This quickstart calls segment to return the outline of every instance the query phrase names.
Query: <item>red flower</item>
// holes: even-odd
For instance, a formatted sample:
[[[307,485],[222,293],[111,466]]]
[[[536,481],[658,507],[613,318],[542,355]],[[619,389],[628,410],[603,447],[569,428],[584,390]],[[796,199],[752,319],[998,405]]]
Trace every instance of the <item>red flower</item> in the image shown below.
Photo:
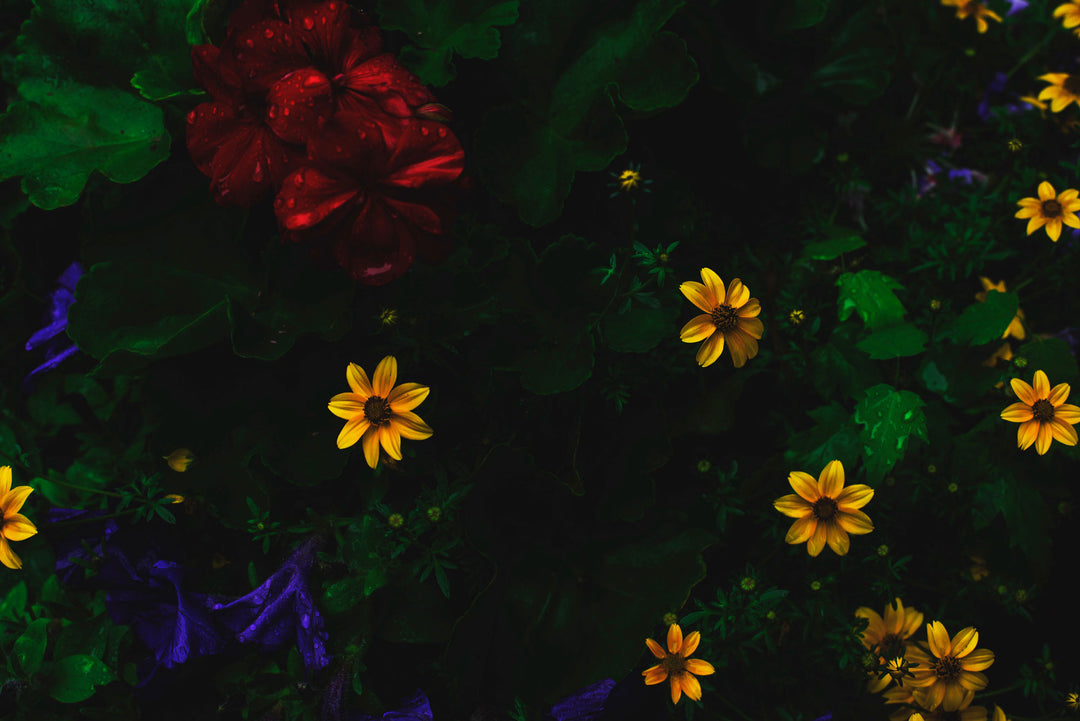
[[[438,206],[464,169],[464,153],[458,140],[442,123],[415,119],[378,122],[361,113],[339,112],[308,140],[308,157],[313,167],[300,168],[287,178],[275,202],[275,210],[285,238],[295,241],[324,239],[338,264],[363,284],[380,285],[401,276],[417,256],[433,249],[433,244],[443,232],[446,213]]]

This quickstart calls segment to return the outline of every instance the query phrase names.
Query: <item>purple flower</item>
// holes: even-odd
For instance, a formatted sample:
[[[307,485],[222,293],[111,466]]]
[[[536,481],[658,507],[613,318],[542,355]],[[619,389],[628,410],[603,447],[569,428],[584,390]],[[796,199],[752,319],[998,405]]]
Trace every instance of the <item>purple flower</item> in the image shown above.
[[[1012,6],[1006,16],[1011,16],[1022,11],[1028,7],[1029,3],[1027,0],[1005,0]]]
[[[76,261],[69,265],[58,279],[58,287],[51,294],[51,306],[48,318],[49,322],[45,327],[34,333],[24,346],[28,351],[46,343],[45,352],[46,362],[31,371],[24,380],[24,384],[35,374],[52,369],[79,349],[66,336],[68,310],[75,299],[75,286],[84,272],[80,263]]]
[[[948,177],[950,181],[955,181],[962,180],[969,185],[976,181],[985,184],[988,180],[987,176],[981,172],[966,168],[956,168],[949,170]]]
[[[1075,356],[1080,346],[1080,331],[1074,327],[1066,327],[1057,333],[1056,337],[1064,341],[1068,344],[1073,355]]]
[[[584,688],[557,702],[551,709],[548,715],[556,721],[590,721],[600,714],[607,699],[616,685],[615,680],[605,679]]]
[[[314,603],[307,584],[307,576],[322,540],[316,535],[298,547],[286,562],[262,584],[248,594],[226,604],[213,603],[212,608],[217,619],[236,634],[236,638],[243,643],[257,643],[264,649],[270,649],[294,639],[307,669],[313,671],[323,668],[331,661],[324,648],[327,635],[322,617]]]
[[[1022,102],[1000,102],[1005,92],[1007,77],[1006,73],[998,72],[987,86],[977,108],[977,114],[984,122],[993,119],[994,106],[1008,114],[1012,114],[1028,111],[1032,107]],[[1017,93],[1007,93],[1013,100],[1018,98]],[[1023,1],[1020,11],[1028,4]],[[1017,11],[1014,4],[1014,10],[1010,11],[1010,15]]]
[[[56,558],[55,572],[61,582],[71,585],[81,585],[85,580],[85,566],[104,556],[103,544],[119,529],[114,520],[108,519],[102,522],[96,523],[86,522],[72,527],[71,531],[65,532],[62,528],[50,529]],[[86,519],[104,515],[106,511],[71,509],[55,507],[47,511],[45,517],[46,524]],[[95,545],[90,545],[90,540],[96,540]]]

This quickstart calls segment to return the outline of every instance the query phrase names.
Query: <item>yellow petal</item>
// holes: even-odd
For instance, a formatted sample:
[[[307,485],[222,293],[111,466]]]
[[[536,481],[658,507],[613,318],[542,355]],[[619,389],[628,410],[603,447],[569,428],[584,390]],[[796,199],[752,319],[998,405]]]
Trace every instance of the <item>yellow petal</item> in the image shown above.
[[[942,703],[942,708],[947,712],[955,711],[959,709],[965,695],[965,690],[959,683],[951,682],[946,684],[945,692]]]
[[[1017,204],[1023,207],[1028,208],[1034,208],[1038,209],[1041,205],[1041,201],[1037,198],[1029,197],[1017,201]],[[984,289],[988,289],[989,287],[984,284]]]
[[[392,391],[397,378],[397,362],[395,356],[386,356],[379,363],[375,369],[372,386],[374,395],[378,396],[382,398],[387,398]]]
[[[1051,103],[1051,111],[1056,113],[1061,111],[1073,101],[1073,97],[1069,95],[1064,91],[1060,91],[1053,99]]]
[[[332,397],[328,405],[330,412],[339,417],[348,420],[352,419],[359,415],[363,415],[364,409],[364,402],[359,400],[359,395],[352,393],[342,393]]]
[[[983,673],[961,670],[959,678],[959,683],[964,687],[972,691],[982,691],[988,684],[988,678]]]
[[[1057,242],[1061,235],[1063,223],[1061,218],[1060,217],[1047,220],[1045,228],[1048,236],[1053,242]]]
[[[1069,73],[1049,73],[1039,76],[1037,79],[1044,81],[1049,82],[1053,85],[1061,86],[1068,77]]]
[[[717,329],[709,314],[702,314],[696,316],[684,325],[680,331],[680,339],[684,342],[690,343],[697,342],[704,340],[713,334]]]
[[[1033,419],[1032,407],[1022,402],[1017,402],[1008,406],[1001,412],[1000,417],[1004,420],[1012,422],[1026,422]]]
[[[430,388],[417,383],[404,383],[394,388],[387,398],[393,413],[409,411],[415,408],[425,400],[430,392]]]
[[[379,441],[381,446],[391,458],[397,461],[403,460],[400,447],[401,437],[394,429],[391,423],[379,427]]]
[[[31,486],[16,486],[0,499],[0,510],[5,518],[16,513],[21,509],[27,498],[34,490]]]
[[[952,652],[953,657],[960,658],[966,656],[977,647],[978,637],[978,631],[973,627],[966,627],[956,633],[951,640]]]
[[[695,652],[700,642],[701,636],[700,631],[694,631],[685,637],[681,648],[679,654],[684,657],[689,657]]]
[[[390,422],[402,438],[409,440],[423,440],[433,436],[433,430],[417,415],[409,410],[401,413],[395,413],[391,418]]]
[[[1034,375],[1033,380],[1033,391],[1037,399],[1046,399],[1050,393],[1050,387],[1047,375],[1041,370],[1037,370]]]
[[[1024,381],[1018,378],[1014,378],[1010,382],[1012,389],[1020,401],[1029,405],[1033,405],[1039,398],[1035,393],[1033,388]]]
[[[758,316],[761,310],[760,301],[756,298],[750,298],[746,304],[736,310],[738,317],[743,318],[749,318]]]
[[[846,555],[850,547],[850,540],[848,534],[836,523],[826,524],[827,530],[827,542],[829,546],[836,554],[841,556]]]
[[[646,685],[656,685],[661,683],[667,679],[667,672],[662,666],[658,665],[650,668],[641,673],[645,677],[644,681]]]
[[[788,481],[794,491],[805,500],[812,503],[819,499],[818,486],[817,482],[813,477],[806,473],[801,471],[790,472],[788,477]]]
[[[352,446],[361,438],[371,425],[367,418],[362,415],[350,419],[341,430],[337,439],[337,448],[344,449]]]
[[[963,670],[974,672],[983,671],[994,663],[995,657],[993,652],[987,649],[976,649],[966,656],[962,661],[961,666]]]
[[[872,532],[874,528],[870,518],[864,512],[857,510],[841,511],[837,514],[837,521],[844,530],[853,535],[864,535]]]
[[[369,467],[373,469],[377,467],[379,459],[379,433],[377,428],[369,428],[364,434],[361,442],[366,461]]]
[[[347,368],[347,381],[352,391],[360,397],[361,401],[366,401],[366,399],[372,395],[372,386],[365,371],[358,365],[354,363],[350,363]]]
[[[737,329],[724,334],[727,345],[735,368],[740,368],[744,366],[750,356],[748,344],[746,342],[749,336],[739,333]]]
[[[685,669],[689,672],[699,676],[710,675],[715,674],[715,668],[709,663],[700,659],[687,659],[685,662]]]
[[[1017,438],[1018,449],[1025,450],[1031,446],[1035,441],[1038,435],[1039,421],[1032,420],[1021,424],[1018,429]]]
[[[725,303],[735,308],[740,307],[747,303],[750,297],[750,292],[743,284],[739,278],[734,278],[728,286]]]
[[[857,484],[844,488],[835,498],[835,500],[842,511],[858,509],[864,507],[872,498],[875,492],[871,487],[865,484]]]
[[[826,466],[821,473],[818,482],[818,492],[822,496],[834,499],[839,495],[844,485],[845,479],[844,470],[842,464],[839,460],[832,460]]]
[[[1047,219],[1040,215],[1030,218],[1026,230],[1027,235],[1031,235],[1036,230],[1046,224]]]
[[[722,304],[725,297],[725,286],[722,280],[715,272],[708,268],[702,268],[700,272],[703,282],[708,291],[709,297],[713,302],[713,306]]]
[[[764,328],[763,323],[759,318],[739,318],[737,325],[738,329],[744,333],[755,339],[759,339],[762,337]]]
[[[702,284],[695,281],[686,281],[681,284],[679,288],[680,292],[697,307],[701,310],[707,313],[711,313],[718,303],[712,303],[707,288]]]
[[[932,654],[938,658],[942,658],[948,655],[951,649],[951,643],[947,632],[943,624],[937,620],[927,626],[928,640]]]
[[[4,519],[1,532],[3,536],[12,541],[22,541],[34,535],[38,532],[35,525],[25,516],[18,513],[14,513]]]
[[[1078,439],[1077,433],[1071,425],[1055,417],[1048,425],[1050,426],[1053,438],[1066,445],[1071,446],[1077,445]]]
[[[1066,403],[1055,408],[1054,415],[1055,419],[1071,424],[1080,423],[1080,406]]]
[[[774,508],[786,516],[794,518],[802,518],[812,513],[812,505],[801,497],[795,494],[789,494],[777,499],[773,502]]]
[[[680,675],[679,679],[683,690],[689,698],[695,701],[700,701],[702,692],[700,684],[694,676],[689,673],[685,673]]]
[[[681,628],[677,623],[673,623],[669,627],[666,640],[669,653],[676,654],[681,650],[683,639]]]
[[[1050,182],[1043,180],[1038,187],[1038,196],[1041,201],[1052,200],[1056,198],[1056,194],[1054,189]]]
[[[827,528],[825,523],[817,523],[815,530],[808,542],[807,548],[808,552],[811,557],[817,557],[826,545],[827,537]]]
[[[1074,228],[1080,228],[1080,220],[1075,213],[1067,212],[1062,215],[1060,219],[1064,224]]]
[[[0,563],[13,570],[18,570],[23,566],[20,558],[11,548],[6,538],[0,536]]]
[[[646,644],[655,657],[662,660],[667,656],[662,647],[657,642],[650,638],[646,638]],[[658,665],[652,668],[660,668]]]
[[[1031,218],[1040,215],[1041,211],[1039,207],[1035,206],[1036,207],[1024,207],[1017,211],[1014,215],[1015,218],[1022,219]]]
[[[12,476],[12,470],[10,466],[0,466],[0,497],[5,495],[11,490]]]
[[[1080,191],[1073,189],[1066,189],[1057,196],[1057,201],[1063,205],[1080,197]]]
[[[671,698],[673,704],[677,704],[681,697],[682,691],[681,683],[677,675],[670,678]]]
[[[1038,431],[1035,443],[1035,449],[1039,455],[1044,455],[1049,449],[1052,443],[1053,438],[1052,423],[1039,423]]]
[[[724,348],[725,342],[724,334],[718,331],[713,333],[699,348],[696,354],[696,361],[700,367],[707,367],[716,361],[720,356]],[[715,325],[712,330],[716,331]]]
[[[813,536],[817,528],[818,524],[814,517],[811,515],[796,520],[791,526],[785,537],[785,542],[792,545],[800,544],[809,541]]]

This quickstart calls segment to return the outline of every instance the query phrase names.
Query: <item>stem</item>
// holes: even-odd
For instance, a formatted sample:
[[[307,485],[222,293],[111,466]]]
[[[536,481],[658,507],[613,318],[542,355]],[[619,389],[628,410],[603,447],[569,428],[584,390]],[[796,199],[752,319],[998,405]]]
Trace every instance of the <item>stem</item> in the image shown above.
[[[51,483],[90,493],[96,493],[123,499],[124,495],[115,492],[92,488],[69,483],[69,482],[50,479],[44,479],[50,483]],[[135,499],[140,501],[143,499]]]
[[[1014,73],[1018,70],[1047,45],[1051,39],[1058,31],[1057,25],[1050,28],[1045,36],[1038,44],[1034,46],[1010,69],[1006,75],[1007,79],[1011,78]]]

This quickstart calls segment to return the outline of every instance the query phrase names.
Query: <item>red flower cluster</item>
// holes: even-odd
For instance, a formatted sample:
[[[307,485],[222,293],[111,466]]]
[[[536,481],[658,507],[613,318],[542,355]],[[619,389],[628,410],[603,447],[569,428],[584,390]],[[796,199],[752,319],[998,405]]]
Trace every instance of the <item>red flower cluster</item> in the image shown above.
[[[447,220],[446,195],[458,182],[465,164],[460,142],[444,124],[449,114],[415,76],[382,50],[379,30],[341,0],[247,0],[231,15],[223,46],[201,45],[192,49],[195,78],[213,99],[197,106],[188,116],[187,146],[195,163],[211,179],[210,190],[221,205],[250,206],[271,190],[277,194],[273,206],[285,240],[313,242],[313,248],[325,250],[358,281],[376,286],[401,276],[417,256],[436,257],[445,249],[439,241]]]

